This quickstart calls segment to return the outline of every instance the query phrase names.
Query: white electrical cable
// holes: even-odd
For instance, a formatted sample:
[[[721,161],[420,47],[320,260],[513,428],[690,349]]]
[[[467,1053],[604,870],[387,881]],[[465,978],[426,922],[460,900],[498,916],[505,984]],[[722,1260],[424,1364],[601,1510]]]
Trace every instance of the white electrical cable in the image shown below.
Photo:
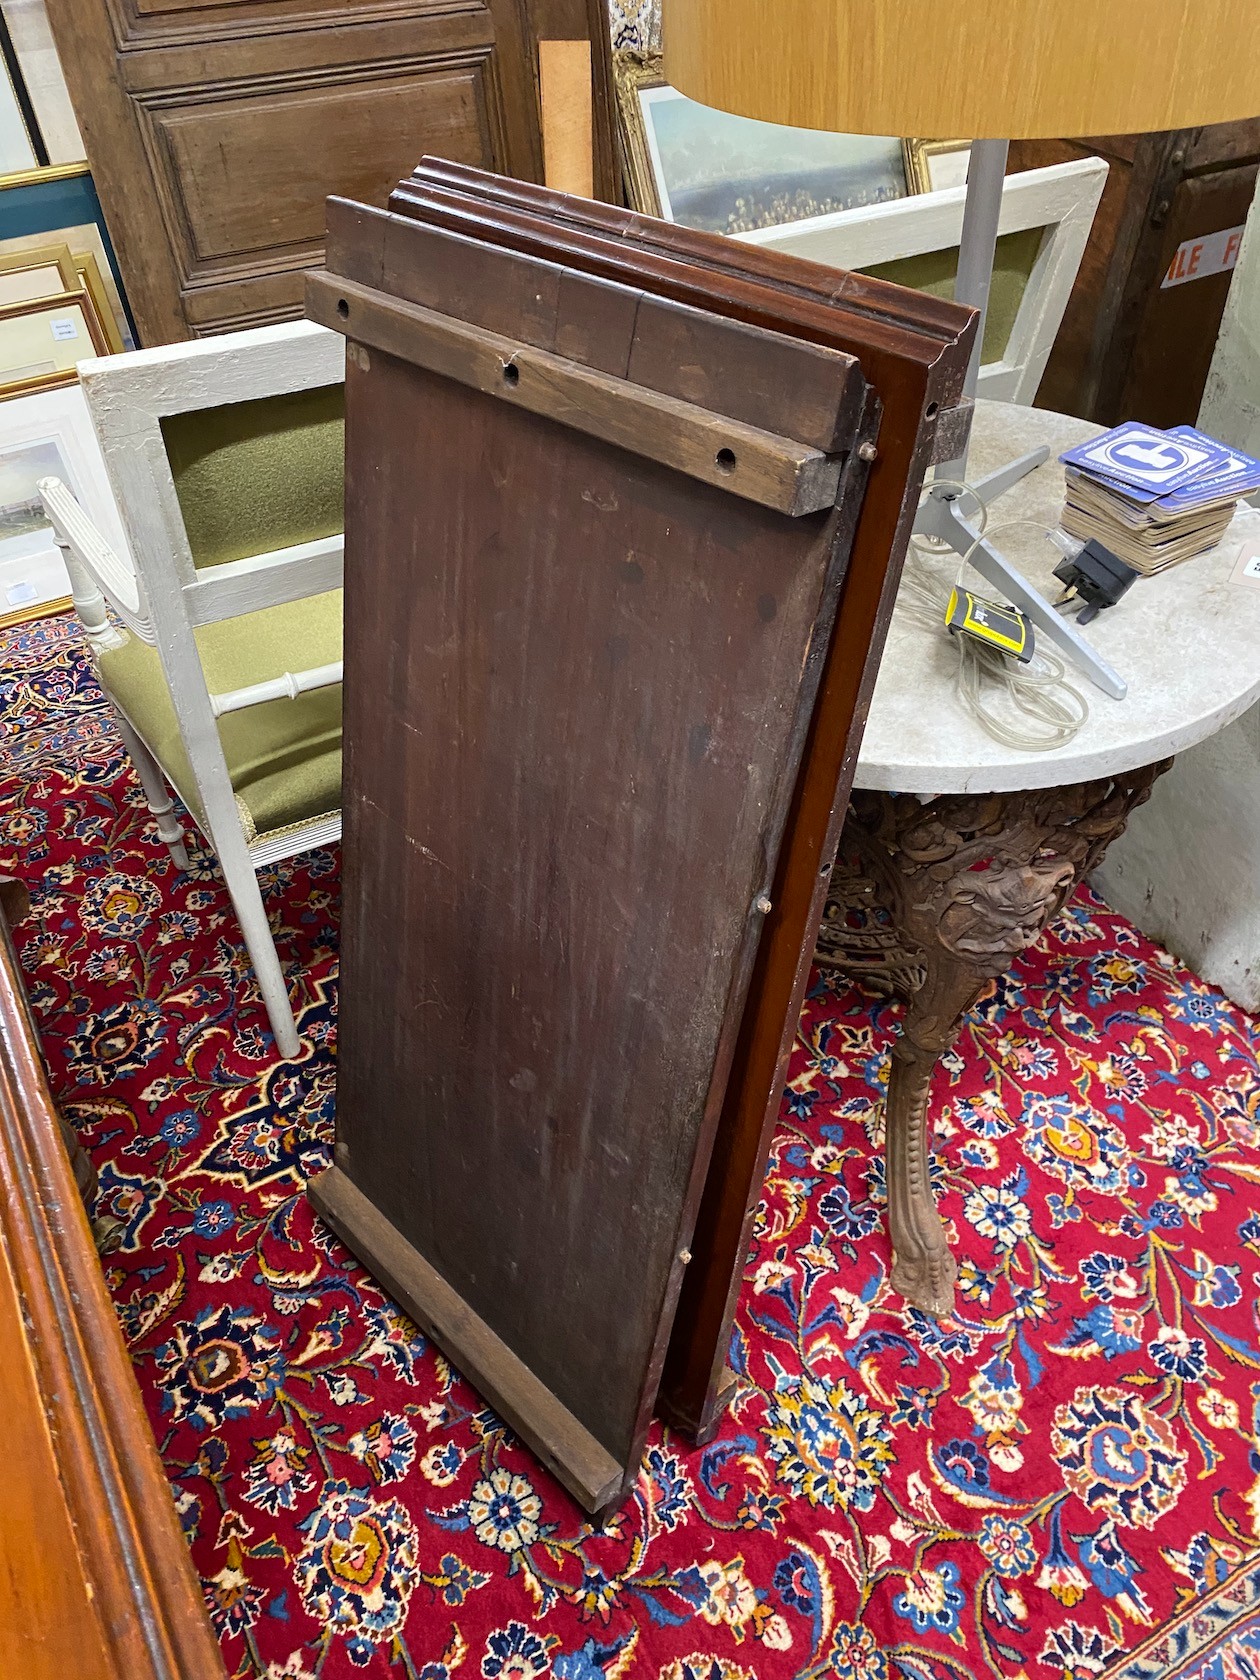
[[[1018,664],[1009,656],[967,635],[953,636],[957,651],[959,696],[965,708],[994,739],[1017,751],[1050,751],[1067,744],[1078,734],[1090,715],[1086,697],[1066,680],[1064,662],[1042,647],[1028,664]],[[927,557],[952,552],[942,540],[913,536],[899,600],[917,621],[932,629],[943,629],[950,591],[926,566]],[[960,560],[955,583],[959,584],[983,536],[1018,527],[1032,527],[1053,541],[1052,528],[1031,520],[1012,520],[989,529],[987,507],[973,487],[960,481],[934,480],[931,490],[950,489],[971,497],[978,508],[976,540]],[[1037,726],[1031,731],[1023,719]]]

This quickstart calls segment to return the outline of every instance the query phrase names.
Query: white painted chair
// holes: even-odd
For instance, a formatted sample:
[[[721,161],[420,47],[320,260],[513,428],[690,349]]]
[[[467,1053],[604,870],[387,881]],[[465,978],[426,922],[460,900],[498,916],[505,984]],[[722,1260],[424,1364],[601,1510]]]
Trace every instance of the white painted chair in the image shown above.
[[[1109,167],[1102,159],[1088,158],[1006,177],[978,392],[982,398],[1032,403],[1071,294]],[[952,297],[966,189],[960,186],[733,236],[745,242],[785,251],[829,266],[866,272],[945,297]]]
[[[167,783],[174,787],[218,858],[250,953],[280,1054],[296,1055],[300,1039],[257,879],[258,869],[340,837],[340,721],[344,339],[304,321],[82,362],[80,376],[134,562],[112,550],[59,479],[44,479],[38,487],[70,572],[73,596],[99,680],[114,706],[160,836],[180,869],[189,865]]]

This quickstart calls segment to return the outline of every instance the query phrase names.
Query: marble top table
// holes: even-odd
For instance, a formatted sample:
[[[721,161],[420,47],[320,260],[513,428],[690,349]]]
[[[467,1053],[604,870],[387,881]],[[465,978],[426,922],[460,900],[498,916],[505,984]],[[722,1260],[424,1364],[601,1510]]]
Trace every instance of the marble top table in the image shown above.
[[[1089,780],[1169,757],[1214,733],[1245,712],[1260,695],[1260,585],[1229,581],[1242,544],[1260,540],[1260,511],[1242,505],[1219,547],[1153,578],[1138,578],[1117,606],[1106,609],[1082,632],[1129,684],[1127,698],[1117,701],[1096,688],[1080,669],[1065,659],[1066,677],[1089,701],[1090,718],[1072,743],[1049,752],[1018,752],[995,741],[964,709],[957,694],[957,652],[948,633],[926,629],[901,608],[894,612],[859,759],[855,787],[923,794],[1017,790]],[[976,407],[968,471],[975,478],[1044,443],[1052,450],[1050,459],[992,505],[989,528],[996,544],[1036,589],[1052,601],[1063,591],[1052,570],[1064,556],[1032,528],[999,529],[1008,519],[1057,526],[1065,497],[1060,452],[1099,433],[1098,426],[1048,411],[980,399]],[[957,576],[958,558],[951,552],[926,562],[946,585]],[[968,585],[982,594],[993,592],[977,573],[967,572]]]
[[[957,651],[946,632],[928,628],[900,608],[894,613],[863,742],[849,814],[833,874],[816,958],[907,998],[885,1103],[893,1287],[915,1305],[936,1316],[952,1312],[956,1270],[930,1188],[928,1102],[932,1073],[967,1011],[1042,931],[1102,855],[1175,753],[1222,729],[1260,698],[1260,585],[1231,581],[1243,544],[1260,538],[1260,512],[1244,507],[1217,548],[1151,579],[1138,578],[1117,606],[1104,610],[1084,633],[1129,685],[1124,700],[1110,699],[1070,662],[1065,674],[1089,701],[1089,720],[1071,743],[1048,752],[1012,750],[995,741],[963,708],[956,689]],[[1050,412],[985,401],[977,403],[969,469],[974,479],[1045,443],[1051,459],[992,504],[988,532],[1013,564],[1050,600],[1062,592],[1051,572],[1062,556],[1041,532],[1006,521],[1058,525],[1065,483],[1057,455],[1100,428]],[[957,577],[958,557],[952,553],[927,560],[945,584]],[[970,573],[980,594],[989,586]]]

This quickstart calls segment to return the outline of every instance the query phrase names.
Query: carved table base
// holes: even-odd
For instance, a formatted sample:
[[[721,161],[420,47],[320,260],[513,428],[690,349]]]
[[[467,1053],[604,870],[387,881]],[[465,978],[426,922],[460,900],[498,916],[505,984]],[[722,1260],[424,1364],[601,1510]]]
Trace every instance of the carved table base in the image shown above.
[[[908,999],[901,1034],[893,1050],[886,1119],[889,1221],[893,1252],[892,1285],[913,1304],[937,1316],[953,1311],[956,1268],[930,1188],[927,1113],[930,1082],[938,1059],[951,1045],[964,1015],[984,992],[1041,933],[1148,794],[1170,760],[1095,782],[1009,793],[941,796],[925,804],[913,795],[855,791],[841,842],[816,959]]]

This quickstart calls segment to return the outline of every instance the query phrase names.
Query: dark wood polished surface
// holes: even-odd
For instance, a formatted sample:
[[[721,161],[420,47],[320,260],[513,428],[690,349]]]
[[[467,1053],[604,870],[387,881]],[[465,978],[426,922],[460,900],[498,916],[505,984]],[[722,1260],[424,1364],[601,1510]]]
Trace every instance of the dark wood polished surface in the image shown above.
[[[671,245],[679,230],[429,161],[390,199],[395,216],[336,208],[327,279],[311,284],[311,313],[348,333],[346,896],[336,1169],[311,1189],[317,1205],[591,1509],[618,1497],[636,1470],[680,1288],[698,1270],[711,1319],[687,1318],[700,1409],[720,1378],[738,1245],[794,1007],[798,1009],[854,757],[847,744],[866,700],[911,510],[943,415],[957,406],[974,318],[952,306],[700,236]],[[705,479],[701,463],[664,456],[653,416],[680,400],[722,460],[743,355],[765,387],[762,424],[796,436],[828,426],[843,472],[830,510],[791,520]],[[610,450],[572,405],[520,414],[535,358],[500,350],[505,397],[434,351],[434,310],[458,315],[463,332],[501,334],[613,377],[642,427],[641,442]],[[732,1099],[744,1115],[704,1238],[691,1239],[715,1133],[729,1132]],[[809,348],[841,383],[829,417],[805,381],[794,417],[792,364]],[[690,354],[665,303],[700,313],[713,345]],[[660,392],[685,367],[692,389]],[[876,392],[859,350],[884,378]]]
[[[742,1272],[793,1041],[887,624],[924,475],[931,460],[951,458],[959,448],[960,393],[974,327],[963,310],[864,276],[842,273],[750,246],[734,251],[729,242],[606,206],[569,200],[525,184],[500,182],[485,189],[498,205],[547,208],[575,229],[576,249],[590,256],[589,239],[604,236],[602,274],[614,275],[616,248],[653,257],[655,283],[683,301],[706,295],[710,306],[740,319],[759,319],[745,280],[750,274],[782,288],[780,307],[796,333],[854,355],[882,404],[877,454],[860,507],[838,613],[789,815],[764,932],[759,946],[658,1395],[660,1413],[702,1441],[713,1431],[730,1391],[726,1360]],[[429,160],[411,180],[401,183],[390,203],[425,202],[456,216],[460,202],[448,192],[469,179],[467,171]],[[500,238],[528,250],[520,224],[507,214]]]

